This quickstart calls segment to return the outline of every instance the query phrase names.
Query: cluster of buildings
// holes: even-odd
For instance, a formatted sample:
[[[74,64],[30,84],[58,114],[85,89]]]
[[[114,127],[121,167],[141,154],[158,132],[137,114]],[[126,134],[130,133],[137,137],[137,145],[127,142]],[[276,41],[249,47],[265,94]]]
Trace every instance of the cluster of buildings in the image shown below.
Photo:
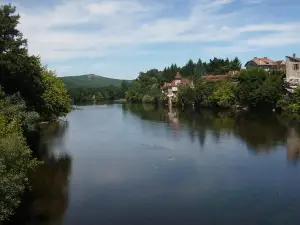
[[[245,68],[248,69],[252,67],[256,67],[261,68],[267,71],[271,70],[276,69],[282,70],[286,72],[286,81],[290,86],[289,91],[293,91],[297,87],[300,85],[300,58],[296,57],[296,53],[291,56],[285,56],[285,60],[281,60],[275,61],[270,59],[266,57],[261,58],[255,57],[249,61],[245,64]],[[177,96],[178,90],[179,85],[186,85],[190,87],[194,87],[193,81],[186,78],[182,78],[181,74],[178,71],[174,79],[171,83],[164,83],[161,87],[162,93],[166,94],[170,99]],[[210,81],[214,81],[224,79],[235,74],[240,71],[230,71],[229,73],[220,75],[208,75],[203,77],[204,80]]]

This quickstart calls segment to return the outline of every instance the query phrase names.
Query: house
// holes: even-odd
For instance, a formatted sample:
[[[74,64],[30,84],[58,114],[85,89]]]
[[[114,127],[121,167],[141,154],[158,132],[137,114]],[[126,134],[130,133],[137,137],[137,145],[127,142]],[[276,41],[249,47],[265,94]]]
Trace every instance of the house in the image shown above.
[[[295,53],[293,56],[286,56],[286,81],[290,84],[292,89],[293,89],[300,85],[300,58],[297,58]]]
[[[190,81],[192,80],[182,78],[181,74],[178,71],[174,79],[171,83],[164,83],[161,87],[162,93],[166,94],[169,98],[172,98],[177,97],[178,89],[179,86],[182,85],[186,85],[190,87],[193,87],[193,81]]]
[[[267,71],[271,70],[269,69],[274,69],[278,68],[283,65],[284,65],[284,61],[282,60],[278,61],[274,61],[266,57],[261,58],[255,57],[254,58],[246,63],[245,66],[247,69],[253,67],[258,67],[263,69]]]

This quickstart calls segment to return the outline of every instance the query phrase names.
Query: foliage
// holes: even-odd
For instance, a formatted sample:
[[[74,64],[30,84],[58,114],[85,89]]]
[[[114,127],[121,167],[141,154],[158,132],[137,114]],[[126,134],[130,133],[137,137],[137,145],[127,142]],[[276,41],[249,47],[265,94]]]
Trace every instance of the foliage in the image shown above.
[[[186,105],[191,105],[195,102],[196,98],[196,94],[193,88],[191,88],[185,85],[181,85],[179,86],[178,95],[178,104],[183,106]]]
[[[0,82],[1,89],[0,92],[0,195],[0,220],[6,219],[13,214],[13,210],[19,205],[21,196],[28,184],[27,173],[35,167],[37,161],[31,158],[30,150],[27,145],[26,140],[31,132],[37,131],[37,126],[40,119],[50,119],[66,115],[70,110],[70,104],[66,89],[61,81],[55,76],[54,72],[48,70],[42,66],[39,57],[29,55],[27,48],[27,41],[17,27],[20,17],[16,12],[16,8],[9,4],[0,6]]]
[[[214,105],[211,97],[214,92],[215,88],[215,83],[213,82],[204,82],[200,80],[199,80],[195,87],[196,97],[196,106],[201,107],[213,107],[213,105]]]
[[[23,38],[22,33],[16,28],[19,22],[20,16],[15,14],[16,8],[10,5],[5,5],[0,7],[0,62],[0,84],[5,92],[9,94],[13,94],[19,92],[22,97],[30,108],[35,109],[39,112],[39,105],[43,104],[42,95],[43,91],[41,85],[41,70],[39,58],[34,56],[29,56],[27,50],[27,40]]]
[[[123,86],[125,81],[126,84],[124,85],[129,85],[132,81],[130,80],[126,81],[123,80],[110,78],[104,77],[98,75],[90,74],[86,74],[88,75],[73,76],[61,77],[61,78],[65,84],[66,88],[70,89],[79,88],[88,88],[86,89],[94,88],[98,88],[112,86],[120,86],[123,82]]]
[[[240,60],[236,57],[232,60],[227,59],[229,58],[223,59],[219,59],[215,57],[213,59],[208,62],[210,63],[204,63],[205,70],[207,74],[224,74],[230,71],[239,71],[241,68],[241,64]]]
[[[252,107],[261,107],[259,106],[268,107],[274,107],[279,99],[285,94],[285,90],[283,78],[280,76],[273,75],[269,75],[263,69],[251,68],[252,69],[245,70],[240,73],[238,86],[237,91],[238,98],[240,103]]]
[[[0,110],[1,114],[10,120],[18,120],[23,132],[26,134],[33,132],[37,130],[37,124],[39,120],[39,116],[36,112],[27,110],[26,105],[24,101],[20,96],[21,95],[17,94],[10,96],[5,96],[3,92],[2,93],[0,88]]]
[[[143,96],[142,101],[144,103],[154,103],[154,98],[150,95],[147,94]]]
[[[0,7],[0,77],[0,85],[5,93],[12,95],[16,93],[19,93],[29,109],[36,112],[45,117],[62,116],[66,114],[69,110],[69,99],[67,99],[64,88],[52,72],[48,71],[41,65],[39,57],[29,55],[27,48],[27,40],[23,38],[22,33],[16,28],[19,23],[20,16],[16,14],[16,8],[9,4]],[[59,98],[58,95],[62,95]]]
[[[276,106],[280,109],[284,111],[292,112],[295,113],[299,113],[300,111],[300,87],[297,87],[294,92],[289,94],[287,94],[281,97],[278,101]]]
[[[68,92],[70,96],[73,103],[73,104],[89,102],[94,102],[92,101],[98,102],[114,100],[125,98],[125,92],[122,91],[122,87],[116,86],[107,86],[109,87],[93,88],[73,88],[68,90]]]
[[[50,71],[45,68],[42,72],[42,84],[44,91],[43,95],[42,95],[44,102],[42,113],[42,117],[49,119],[58,117],[62,116],[66,116],[66,115],[71,109],[68,92],[67,91],[64,86],[63,82],[58,78],[57,77],[54,71]]]
[[[233,89],[234,91],[234,86],[231,82],[227,81],[217,82],[215,89],[214,87],[214,91],[211,96],[211,99],[214,104],[222,108],[228,108],[232,107],[235,103],[236,98]]]
[[[231,70],[240,70],[241,64],[238,58],[232,60],[226,59],[221,59],[215,58],[207,63],[203,62],[200,58],[195,64],[191,58],[183,67],[180,67],[175,64],[164,68],[161,72],[157,69],[152,69],[145,72],[141,72],[138,77],[138,78],[133,81],[131,86],[126,93],[126,100],[133,102],[142,102],[143,97],[147,94],[152,96],[154,98],[154,102],[158,102],[162,99],[161,92],[159,88],[162,85],[166,82],[171,82],[174,78],[177,72],[180,72],[184,78],[188,78],[192,80],[196,83],[201,77],[207,74],[223,74],[228,72]],[[187,103],[193,102],[193,99],[189,100],[188,101],[186,97],[185,100],[181,99]]]
[[[0,103],[0,181],[0,221],[6,219],[13,214],[14,210],[20,203],[21,194],[23,193],[28,184],[27,174],[29,170],[32,170],[37,165],[37,161],[31,158],[31,150],[26,146],[26,141],[22,133],[24,129],[30,132],[36,128],[36,122],[38,118],[37,113],[26,112],[26,107],[23,101],[17,96],[5,97],[1,92]]]

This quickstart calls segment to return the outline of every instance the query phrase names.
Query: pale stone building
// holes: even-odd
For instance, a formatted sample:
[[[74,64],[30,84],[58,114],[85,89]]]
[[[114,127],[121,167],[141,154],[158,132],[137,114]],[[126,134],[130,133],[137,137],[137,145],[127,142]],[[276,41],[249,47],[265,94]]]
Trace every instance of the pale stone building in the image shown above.
[[[297,58],[295,53],[293,56],[286,56],[286,80],[290,85],[292,89],[293,89],[300,85],[300,58]]]

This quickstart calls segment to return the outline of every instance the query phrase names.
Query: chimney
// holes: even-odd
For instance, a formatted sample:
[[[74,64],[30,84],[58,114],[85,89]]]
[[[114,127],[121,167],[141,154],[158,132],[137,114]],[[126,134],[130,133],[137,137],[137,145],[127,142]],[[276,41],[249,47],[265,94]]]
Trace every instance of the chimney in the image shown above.
[[[297,57],[296,56],[295,52],[294,54],[293,52],[293,58]]]

